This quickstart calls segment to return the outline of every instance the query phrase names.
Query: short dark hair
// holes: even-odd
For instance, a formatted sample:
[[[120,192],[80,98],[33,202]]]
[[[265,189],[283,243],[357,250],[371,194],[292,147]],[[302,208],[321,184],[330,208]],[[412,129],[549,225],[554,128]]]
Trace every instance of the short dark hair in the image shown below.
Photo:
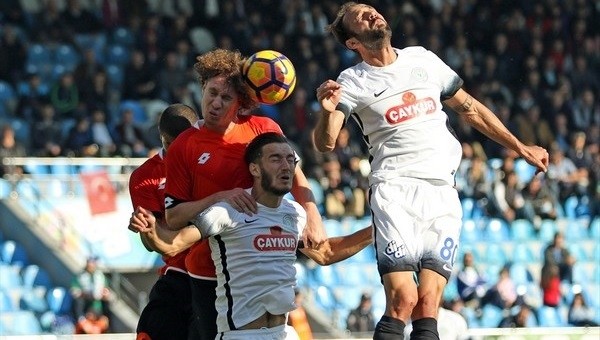
[[[171,137],[177,137],[182,132],[189,128],[197,121],[198,117],[194,109],[187,105],[178,103],[178,104],[169,105],[161,114],[158,127],[161,134],[166,134]]]
[[[343,18],[350,8],[360,4],[351,1],[343,4],[338,11],[336,17],[333,22],[326,27],[326,31],[333,34],[336,40],[343,45],[346,46],[346,41],[354,35],[346,29],[343,23]]]
[[[244,158],[247,164],[255,162],[260,158],[262,154],[262,150],[263,146],[273,143],[284,143],[289,144],[289,143],[286,137],[276,132],[267,132],[257,136],[250,142],[246,148]]]

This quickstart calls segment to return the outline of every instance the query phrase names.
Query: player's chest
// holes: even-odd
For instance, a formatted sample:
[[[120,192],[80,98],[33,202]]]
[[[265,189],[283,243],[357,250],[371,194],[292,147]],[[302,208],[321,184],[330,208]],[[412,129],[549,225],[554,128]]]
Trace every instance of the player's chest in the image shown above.
[[[218,183],[225,184],[229,183],[236,184],[240,181],[249,178],[249,173],[246,165],[243,159],[246,143],[213,144],[207,143],[195,148],[193,156],[189,158],[191,162],[188,166],[192,172],[193,176],[201,182],[205,180],[215,181]]]

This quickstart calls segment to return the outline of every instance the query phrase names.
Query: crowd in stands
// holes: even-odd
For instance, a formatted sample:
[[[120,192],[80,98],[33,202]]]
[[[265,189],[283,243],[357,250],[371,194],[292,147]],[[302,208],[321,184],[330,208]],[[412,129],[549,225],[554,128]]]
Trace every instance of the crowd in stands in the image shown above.
[[[0,157],[20,156],[145,157],[161,146],[156,127],[156,116],[167,103],[182,102],[200,111],[199,85],[192,72],[196,55],[215,47],[239,49],[245,56],[266,48],[281,51],[295,64],[298,81],[293,96],[278,106],[263,106],[255,113],[267,115],[279,122],[287,136],[299,147],[305,173],[322,187],[323,197],[322,214],[330,220],[368,215],[368,154],[356,124],[349,122],[341,134],[334,152],[322,155],[312,147],[311,130],[318,114],[314,94],[318,84],[357,62],[355,54],[339,45],[323,28],[333,20],[341,0],[199,0],[156,0],[134,1],[100,0],[8,0],[0,2],[0,120],[3,124],[0,145]],[[472,203],[468,218],[491,217],[510,222],[522,219],[532,221],[537,230],[546,219],[579,218],[589,222],[600,214],[600,7],[592,0],[489,1],[483,0],[427,0],[405,1],[367,1],[391,18],[394,46],[422,45],[436,53],[464,79],[464,88],[491,108],[520,140],[547,148],[551,154],[548,172],[537,176],[514,155],[465,125],[449,110],[450,124],[463,145],[463,160],[455,177],[462,201]],[[554,263],[560,252],[547,248],[542,279],[545,305],[558,303],[552,295],[559,282],[569,281],[568,262]],[[458,289],[464,303],[488,297],[490,282],[484,283],[475,270],[474,259],[466,256],[458,279],[469,282]],[[513,306],[518,297],[504,267],[495,289],[498,295],[489,302]],[[529,317],[527,306],[502,324],[514,325]],[[585,312],[572,311],[574,323],[586,322]],[[2,175],[20,170],[2,167]],[[575,295],[573,306],[586,305]]]

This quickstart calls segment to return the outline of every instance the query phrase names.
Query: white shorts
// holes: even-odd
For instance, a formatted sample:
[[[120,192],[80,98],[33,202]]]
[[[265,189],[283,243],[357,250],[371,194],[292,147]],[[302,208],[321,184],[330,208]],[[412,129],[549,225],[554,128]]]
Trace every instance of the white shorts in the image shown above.
[[[457,192],[451,185],[436,185],[423,180],[402,177],[375,184],[371,187],[370,203],[375,229],[375,243],[379,274],[383,275],[391,272],[406,271],[419,271],[423,268],[434,270],[448,279],[451,273],[457,252],[462,224],[462,210]]]
[[[277,327],[268,328],[241,330],[229,331],[217,334],[215,339],[232,340],[298,340],[299,338],[296,331],[288,325],[275,326]]]

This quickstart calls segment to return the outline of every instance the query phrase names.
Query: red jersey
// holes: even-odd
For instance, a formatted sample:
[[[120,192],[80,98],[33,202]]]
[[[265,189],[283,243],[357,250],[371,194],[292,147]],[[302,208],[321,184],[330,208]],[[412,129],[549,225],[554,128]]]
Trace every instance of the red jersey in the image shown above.
[[[163,156],[163,149],[158,154],[147,160],[131,173],[129,184],[130,195],[134,209],[139,206],[151,211],[155,215],[157,219],[164,219],[164,196],[166,177],[166,168]],[[172,257],[162,256],[166,266],[161,267],[159,271],[161,275],[171,269],[186,273],[185,258],[189,250],[188,249]]]
[[[247,188],[252,186],[252,177],[244,160],[244,155],[246,147],[253,138],[260,134],[268,132],[275,132],[283,134],[279,126],[271,118],[252,116],[237,116],[239,120],[230,131],[223,135],[210,130],[203,126],[198,129],[189,129],[179,135],[169,148],[169,157],[167,157],[166,164],[169,180],[167,181],[165,199],[167,203],[167,209],[177,203],[200,200],[218,192],[238,188]],[[207,239],[193,245],[186,259],[186,267],[191,277],[216,279],[215,269]]]

